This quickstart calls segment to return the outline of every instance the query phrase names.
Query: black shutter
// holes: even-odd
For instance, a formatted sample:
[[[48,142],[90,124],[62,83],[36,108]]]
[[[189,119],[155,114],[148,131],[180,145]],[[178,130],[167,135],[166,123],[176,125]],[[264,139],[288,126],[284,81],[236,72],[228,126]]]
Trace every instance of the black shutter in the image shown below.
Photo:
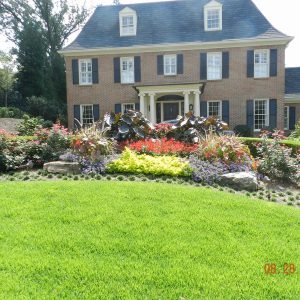
[[[253,130],[254,128],[253,129],[254,121],[254,101],[252,100],[247,100],[246,110],[247,120],[247,126]]]
[[[289,107],[289,130],[293,130],[295,129],[296,119],[296,107]]]
[[[275,77],[273,76],[277,76],[277,49],[271,49],[270,52],[270,76]]]
[[[120,83],[121,80],[120,79],[121,75],[120,77],[120,57],[115,57],[113,61],[114,61],[114,82],[116,83]]]
[[[200,53],[200,79],[202,80],[206,80],[207,78],[207,53]]]
[[[98,84],[99,82],[98,66],[98,58],[93,58],[92,61],[92,80],[93,84]]]
[[[122,104],[119,103],[115,104],[115,113],[121,113],[121,105]]]
[[[140,111],[140,103],[138,102],[136,103],[135,104],[135,109],[136,111]]]
[[[99,121],[100,117],[99,105],[98,104],[94,104],[93,107],[93,111],[94,119],[95,123],[97,121]]]
[[[254,77],[254,50],[248,50],[247,53],[247,77]]]
[[[72,71],[73,83],[74,85],[78,85],[79,83],[79,70],[78,59],[72,59]]]
[[[223,100],[222,103],[222,120],[228,124],[229,124],[229,100]]]
[[[177,57],[177,74],[182,74],[184,73],[183,68],[183,54],[178,54]]]
[[[222,55],[222,76],[223,80],[225,78],[229,78],[229,52],[223,52]]]
[[[141,60],[140,56],[135,56],[134,59],[134,70],[135,82],[141,82]]]
[[[270,129],[275,129],[277,126],[277,100],[275,99],[270,99],[269,102],[269,125]]]
[[[157,75],[163,75],[164,73],[164,62],[163,55],[158,55],[157,58]]]
[[[205,101],[200,101],[200,115],[203,117],[207,117],[207,102]]]
[[[76,123],[75,119],[76,119],[80,122],[81,122],[80,117],[80,105],[74,105],[74,128],[76,128]]]

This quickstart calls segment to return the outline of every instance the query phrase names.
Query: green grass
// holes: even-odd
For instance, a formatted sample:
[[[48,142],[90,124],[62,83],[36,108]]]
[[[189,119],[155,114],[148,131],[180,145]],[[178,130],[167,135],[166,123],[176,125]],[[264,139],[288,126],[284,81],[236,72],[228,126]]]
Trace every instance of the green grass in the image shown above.
[[[300,211],[292,207],[288,207],[204,188],[154,183],[118,182],[80,182],[58,181],[54,182],[6,182],[0,184],[0,299],[177,299],[181,298],[190,299],[300,299]],[[275,263],[282,272],[284,263],[294,263],[298,269],[294,275],[264,275],[264,263]]]

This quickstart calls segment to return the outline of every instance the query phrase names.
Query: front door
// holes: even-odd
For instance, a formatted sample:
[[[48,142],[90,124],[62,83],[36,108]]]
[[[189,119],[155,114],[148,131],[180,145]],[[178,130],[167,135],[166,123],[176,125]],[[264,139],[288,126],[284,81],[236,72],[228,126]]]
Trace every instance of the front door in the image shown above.
[[[164,106],[163,117],[164,121],[167,121],[177,119],[177,117],[179,114],[179,102],[174,102],[176,103],[164,103],[163,106]]]

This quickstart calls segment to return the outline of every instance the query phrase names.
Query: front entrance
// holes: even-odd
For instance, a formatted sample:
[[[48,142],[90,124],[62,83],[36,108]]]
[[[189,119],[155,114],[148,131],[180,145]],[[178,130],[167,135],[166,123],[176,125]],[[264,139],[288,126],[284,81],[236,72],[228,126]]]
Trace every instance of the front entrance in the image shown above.
[[[179,114],[179,106],[180,102],[165,102],[167,103],[163,103],[163,120],[166,121],[177,119],[177,117]]]

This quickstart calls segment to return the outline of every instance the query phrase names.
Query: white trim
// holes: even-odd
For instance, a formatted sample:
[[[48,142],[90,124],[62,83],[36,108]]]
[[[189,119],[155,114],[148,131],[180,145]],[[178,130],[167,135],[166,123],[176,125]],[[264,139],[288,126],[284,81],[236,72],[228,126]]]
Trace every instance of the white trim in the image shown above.
[[[143,45],[135,45],[128,47],[103,47],[91,49],[71,50],[61,50],[57,52],[65,56],[77,56],[96,55],[119,54],[123,54],[144,53],[156,51],[173,51],[196,50],[216,49],[223,48],[235,48],[244,47],[267,46],[282,45],[286,45],[293,40],[293,37],[288,36],[283,38],[274,38],[270,39],[264,38],[234,39],[215,42],[200,42],[178,43],[155,44]]]
[[[119,27],[120,37],[127,36],[136,36],[137,26],[137,16],[136,12],[132,9],[128,7],[125,7],[124,9],[119,12]],[[133,19],[133,31],[132,33],[128,33],[123,31],[123,17],[132,17]]]
[[[261,132],[259,131],[263,128],[259,129],[255,129],[255,102],[258,101],[266,101],[266,114],[265,125],[263,126],[268,127],[269,125],[269,118],[270,114],[269,109],[269,99],[254,99],[253,112],[253,128],[254,132]]]
[[[156,94],[159,93],[174,93],[193,92],[200,92],[198,91],[202,89],[204,83],[200,83],[196,84],[192,83],[190,84],[182,84],[166,85],[146,86],[148,85],[142,86],[136,86],[135,88],[141,93],[147,94],[152,93]]]
[[[167,54],[169,55],[164,55],[163,58],[164,74],[164,76],[172,76],[177,75],[177,55],[175,54]],[[166,59],[168,58],[170,59],[175,58],[175,72],[173,73],[171,72],[167,73],[166,70]]]
[[[284,111],[287,107],[287,127],[284,127],[284,130],[289,130],[289,125],[290,111],[290,107],[288,106],[284,106]],[[284,115],[284,120],[285,118],[285,113]]]
[[[121,105],[121,109],[122,115],[125,111],[125,105],[133,105],[133,110],[135,110],[135,103],[131,103],[133,102],[129,103],[122,103]]]
[[[94,121],[94,115],[93,104],[80,104],[80,122],[83,126],[83,106],[88,106],[92,107],[93,123]]]
[[[300,94],[285,94],[285,99],[284,103],[287,104],[300,104]]]
[[[254,78],[269,78],[270,76],[270,49],[258,49],[254,50]],[[266,53],[267,55],[267,72],[266,76],[256,76],[255,69],[256,65],[262,65],[259,63],[255,63],[255,55],[258,53]]]
[[[79,85],[88,85],[88,86],[93,84],[93,80],[92,76],[93,78],[92,67],[93,69],[92,64],[92,59],[90,58],[87,58],[83,59],[79,59],[78,62],[79,81]],[[90,83],[86,82],[84,83],[82,82],[81,69],[81,63],[83,63],[84,62],[85,64],[90,63],[91,65],[91,72],[86,71],[86,73],[91,73],[91,81]]]
[[[220,107],[220,115],[218,116],[222,121],[222,100],[211,100],[207,101],[207,117],[216,117],[214,116],[210,116],[209,113],[209,103],[213,103],[215,102],[219,103]]]
[[[212,2],[207,3],[204,7],[204,30],[207,31],[218,31],[222,30],[222,4],[214,0],[210,1]],[[211,10],[218,10],[219,16],[219,24],[218,28],[208,28],[208,12]]]

